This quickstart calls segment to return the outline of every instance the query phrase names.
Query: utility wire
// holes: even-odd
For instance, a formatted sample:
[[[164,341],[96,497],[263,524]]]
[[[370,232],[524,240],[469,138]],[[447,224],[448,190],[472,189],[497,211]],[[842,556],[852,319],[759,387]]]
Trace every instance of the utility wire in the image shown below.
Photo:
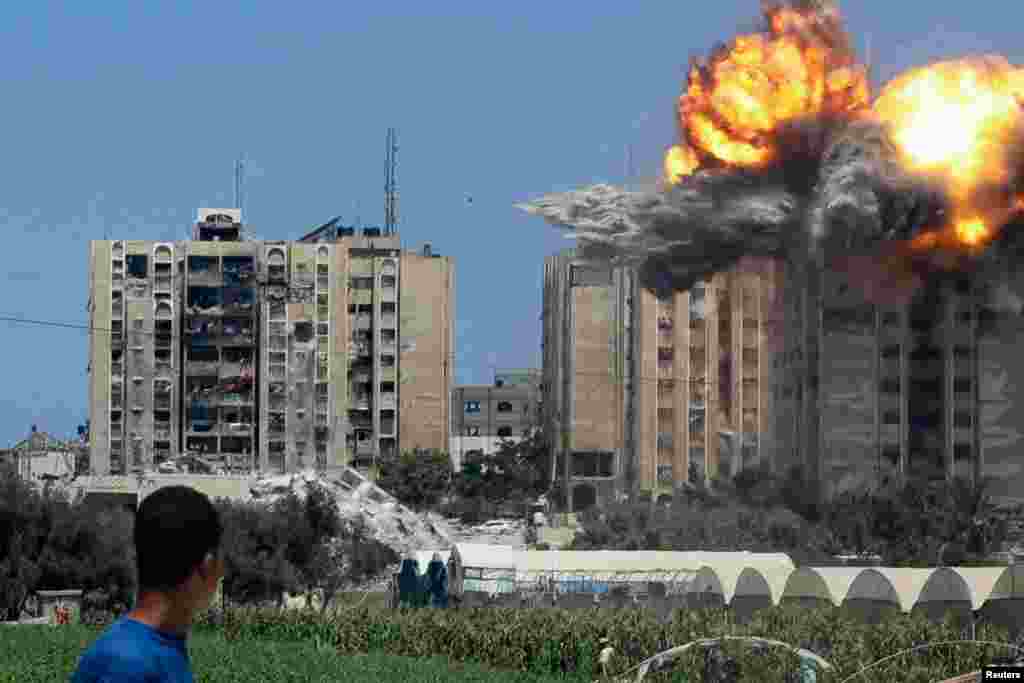
[[[92,332],[117,333],[127,335],[131,334],[147,336],[153,336],[160,334],[154,330],[131,329],[118,331],[108,328],[104,328],[81,323],[72,323],[59,321],[32,319],[10,315],[0,315],[0,322],[79,330]],[[612,380],[616,383],[621,383],[625,375],[621,374],[597,371],[582,371],[578,370],[569,374],[575,377],[600,377]],[[630,381],[649,382],[668,382],[683,381],[682,378],[658,376],[630,376]],[[169,333],[164,331],[164,335]]]

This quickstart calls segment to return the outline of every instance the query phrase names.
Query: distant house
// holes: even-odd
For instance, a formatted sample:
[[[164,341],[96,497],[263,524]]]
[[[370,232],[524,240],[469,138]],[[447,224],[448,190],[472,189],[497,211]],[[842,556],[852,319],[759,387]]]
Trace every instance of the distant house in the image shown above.
[[[69,445],[43,432],[33,430],[29,437],[19,442],[9,449],[0,453],[8,453],[9,460],[15,467],[19,475],[24,479],[32,481],[40,481],[48,479],[74,476],[76,452],[68,447]],[[4,460],[4,455],[0,455],[0,460]]]

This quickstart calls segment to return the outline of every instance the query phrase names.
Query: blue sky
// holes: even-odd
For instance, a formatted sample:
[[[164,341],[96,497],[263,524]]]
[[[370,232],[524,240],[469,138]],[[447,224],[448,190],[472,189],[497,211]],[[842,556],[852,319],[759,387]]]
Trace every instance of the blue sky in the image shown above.
[[[182,238],[198,207],[231,205],[233,164],[240,152],[247,157],[246,217],[264,239],[291,239],[335,215],[376,225],[382,221],[385,127],[398,127],[401,235],[410,249],[429,241],[436,251],[455,257],[457,266],[457,381],[490,382],[493,368],[539,364],[542,257],[568,244],[557,231],[513,208],[516,201],[597,181],[622,181],[628,144],[637,174],[656,175],[663,149],[674,138],[673,107],[688,59],[753,24],[759,4],[753,0],[608,2],[428,3],[135,2],[59,3],[39,1],[0,4],[0,82],[4,95],[4,142],[0,162],[0,218],[7,228],[0,258],[7,285],[0,290],[0,314],[76,323],[86,322],[87,241],[108,235],[134,239]],[[850,28],[861,48],[869,31],[879,78],[943,57],[995,51],[1024,64],[1019,34],[1024,8],[1018,2],[936,3],[859,0],[844,7]],[[0,322],[4,353],[0,355],[0,444],[23,437],[33,423],[54,434],[70,434],[87,416],[87,332]]]

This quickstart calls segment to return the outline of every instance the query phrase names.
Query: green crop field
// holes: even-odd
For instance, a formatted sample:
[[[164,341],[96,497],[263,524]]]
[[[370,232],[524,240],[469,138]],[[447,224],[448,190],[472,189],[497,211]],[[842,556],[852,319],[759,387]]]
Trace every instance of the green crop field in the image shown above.
[[[190,638],[190,650],[197,683],[237,683],[334,682],[354,683],[375,681],[410,683],[451,681],[455,683],[551,683],[573,679],[520,672],[495,672],[478,665],[453,663],[441,657],[423,658],[404,657],[377,653],[367,655],[341,656],[334,649],[303,643],[247,640],[228,642],[221,634],[199,633]],[[100,631],[92,627],[23,626],[5,626],[0,632],[0,683],[50,683],[69,679],[82,652]]]

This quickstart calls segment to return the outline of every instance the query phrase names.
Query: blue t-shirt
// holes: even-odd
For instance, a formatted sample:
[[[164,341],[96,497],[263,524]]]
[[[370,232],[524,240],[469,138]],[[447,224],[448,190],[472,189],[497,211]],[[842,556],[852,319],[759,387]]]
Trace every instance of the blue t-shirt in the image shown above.
[[[122,617],[112,624],[88,649],[81,658],[70,683],[194,683],[186,646],[186,637],[158,630],[148,625],[127,617]]]

